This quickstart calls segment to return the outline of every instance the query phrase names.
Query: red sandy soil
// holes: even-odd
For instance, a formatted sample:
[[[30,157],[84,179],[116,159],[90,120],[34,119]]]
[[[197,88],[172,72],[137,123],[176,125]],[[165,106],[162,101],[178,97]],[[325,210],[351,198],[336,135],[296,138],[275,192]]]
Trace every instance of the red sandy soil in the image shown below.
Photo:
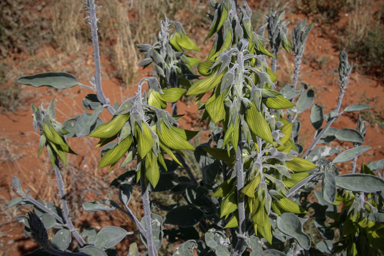
[[[11,187],[12,176],[17,176],[21,179],[24,190],[30,187],[32,196],[39,198],[46,198],[50,194],[55,204],[60,205],[54,183],[54,178],[45,151],[39,159],[37,153],[39,141],[39,135],[32,129],[32,112],[29,106],[33,102],[36,106],[43,103],[46,108],[52,99],[56,98],[56,116],[59,122],[81,114],[83,110],[81,102],[85,95],[92,92],[86,88],[77,87],[59,91],[45,87],[41,88],[23,87],[21,96],[23,100],[22,104],[16,112],[0,112],[0,138],[1,142],[0,155],[0,170],[2,175],[0,195],[2,214],[0,222],[0,255],[10,255],[19,256],[38,248],[31,238],[24,236],[23,225],[15,222],[16,216],[20,215],[21,207],[14,207],[7,211],[6,203],[12,198],[17,196]],[[337,68],[339,63],[338,54],[331,39],[322,35],[319,27],[317,23],[310,34],[306,48],[299,81],[307,83],[309,87],[315,90],[315,103],[321,106],[326,106],[324,110],[326,114],[336,106],[339,93]],[[375,78],[353,71],[343,102],[342,108],[355,103],[365,103],[371,106],[374,113],[380,112],[383,108],[383,100],[384,90],[383,83]],[[106,184],[121,173],[120,169],[116,168],[109,174],[107,168],[97,171],[96,163],[100,157],[99,150],[95,151],[91,145],[95,145],[96,140],[89,138],[81,139],[79,143],[77,138],[68,138],[69,144],[78,156],[70,156],[68,162],[76,163],[79,168],[74,170],[74,175],[83,169],[96,180],[102,180]],[[358,167],[363,162],[367,164],[372,161],[384,158],[384,151],[382,147],[384,140],[384,131],[376,124],[372,124],[368,128],[364,145],[368,145],[373,148],[361,156],[358,161]],[[105,76],[102,81],[105,94],[111,101],[120,103],[135,94],[137,88],[123,89],[118,80]],[[178,102],[179,114],[186,114],[179,122],[180,126],[187,129],[202,130],[194,103]],[[120,226],[113,219],[104,214],[92,214],[83,212],[79,215],[72,216],[77,227],[84,221],[88,221],[89,226],[99,228],[113,224]],[[278,57],[279,71],[279,81],[292,81],[293,68],[292,57],[281,50]],[[308,147],[314,135],[314,130],[309,120],[309,109],[300,118],[302,125],[301,135],[305,140],[304,150]],[[340,117],[332,127],[356,129],[358,114],[353,113]],[[316,70],[316,63],[313,59],[324,55],[328,62],[322,67]],[[118,248],[126,252],[130,242],[129,239],[125,239]],[[332,142],[333,146],[353,147],[351,143]],[[112,116],[105,110],[100,117],[107,122]],[[338,166],[343,170],[348,171],[352,166],[351,162]],[[104,59],[104,74],[112,68],[108,61]],[[145,70],[139,73],[138,79],[151,74]],[[129,219],[124,225],[128,230],[132,230],[132,223]],[[136,214],[142,214],[141,205],[137,202],[136,209]],[[71,179],[67,176],[68,189],[72,188]],[[291,21],[296,24],[297,16]],[[30,74],[28,70],[24,70],[25,74]],[[80,82],[89,85],[85,80]],[[203,53],[208,51],[204,48]],[[92,62],[86,64],[91,66]]]

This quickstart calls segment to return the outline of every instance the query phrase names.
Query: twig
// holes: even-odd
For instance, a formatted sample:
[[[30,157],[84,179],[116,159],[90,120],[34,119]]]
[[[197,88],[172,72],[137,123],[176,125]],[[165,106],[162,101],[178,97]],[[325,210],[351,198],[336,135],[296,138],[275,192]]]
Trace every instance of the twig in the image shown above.
[[[294,61],[295,68],[294,73],[294,75],[292,84],[295,90],[296,90],[298,79],[300,71],[300,66],[302,59],[302,55],[296,55]]]
[[[89,22],[91,29],[92,40],[94,52],[95,68],[95,78],[96,86],[95,90],[98,96],[104,105],[113,116],[115,112],[114,108],[110,105],[110,101],[105,95],[102,88],[101,79],[101,70],[99,49],[99,45],[97,31],[98,30],[97,26],[97,22],[98,20],[96,16],[96,11],[95,0],[87,0],[86,3],[86,8],[89,13]]]
[[[29,202],[36,206],[37,207],[41,209],[47,213],[48,213],[56,219],[59,223],[64,224],[64,223],[63,219],[50,209],[45,206],[33,198],[27,195],[25,195],[25,197],[23,199],[24,202]]]
[[[149,193],[146,185],[145,178],[145,164],[143,163],[141,167],[141,176],[140,180],[142,195],[142,200],[143,204],[144,212],[145,225],[147,242],[148,254],[150,256],[156,256],[158,255],[155,247],[153,241],[152,232],[151,219],[151,215],[149,197]]]
[[[241,124],[239,124],[239,141],[237,147],[235,168],[237,177],[237,192],[238,208],[239,220],[238,235],[238,240],[236,245],[232,254],[232,256],[235,256],[240,255],[240,251],[244,244],[245,240],[243,237],[245,234],[245,208],[244,197],[241,196],[241,190],[244,186],[244,181],[243,164],[242,153],[241,130]]]
[[[81,247],[83,247],[86,243],[80,235],[77,230],[74,226],[69,216],[69,211],[66,198],[64,189],[64,185],[62,177],[59,166],[59,160],[56,152],[54,150],[53,152],[55,160],[54,169],[58,187],[63,210],[63,216],[65,220],[67,226],[69,230],[74,236],[78,242]]]

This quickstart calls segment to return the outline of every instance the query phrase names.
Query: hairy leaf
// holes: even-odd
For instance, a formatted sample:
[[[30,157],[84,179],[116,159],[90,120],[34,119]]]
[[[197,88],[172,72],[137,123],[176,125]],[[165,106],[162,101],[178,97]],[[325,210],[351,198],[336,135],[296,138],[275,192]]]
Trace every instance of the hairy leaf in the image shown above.
[[[384,190],[384,180],[378,177],[372,175],[364,174],[344,174],[346,175],[341,175],[336,177],[336,185],[344,189],[350,190],[353,191],[360,191],[366,193],[373,193]]]
[[[39,73],[34,75],[21,77],[16,81],[19,83],[27,85],[31,85],[35,87],[46,86],[50,86],[59,89],[69,88],[74,86],[78,84],[78,81],[76,77],[68,73],[64,72],[46,72],[44,73]]]

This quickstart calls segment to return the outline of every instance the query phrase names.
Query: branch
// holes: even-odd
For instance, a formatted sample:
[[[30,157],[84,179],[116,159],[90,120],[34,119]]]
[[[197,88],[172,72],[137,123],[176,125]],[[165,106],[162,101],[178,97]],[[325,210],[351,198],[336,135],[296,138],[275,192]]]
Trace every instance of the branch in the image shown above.
[[[244,236],[246,234],[245,229],[245,208],[244,197],[241,196],[241,190],[244,186],[244,179],[243,166],[242,151],[241,124],[239,124],[239,138],[237,147],[235,168],[237,177],[237,193],[238,207],[239,221],[238,236],[238,240],[236,245],[232,254],[232,256],[236,256],[240,254],[240,251],[243,246],[245,241]]]
[[[105,107],[107,107],[108,111],[113,115],[115,112],[114,108],[110,105],[110,101],[105,95],[102,88],[101,79],[100,54],[99,56],[99,45],[97,31],[98,30],[97,26],[97,22],[98,20],[96,16],[96,11],[95,0],[87,0],[86,3],[86,8],[89,13],[89,22],[91,29],[92,40],[94,52],[95,68],[95,78],[96,86],[95,91]]]
[[[146,185],[145,178],[145,166],[144,162],[141,166],[141,176],[140,180],[142,195],[142,197],[144,212],[145,225],[147,242],[148,254],[150,256],[156,256],[158,255],[155,247],[153,241],[152,235],[151,216],[149,197],[149,193]]]
[[[295,67],[293,80],[292,85],[293,85],[295,90],[296,90],[298,79],[300,71],[300,66],[302,59],[302,55],[296,55],[295,58],[294,63]]]
[[[78,242],[81,247],[83,247],[86,243],[80,235],[77,230],[74,226],[69,216],[69,211],[66,198],[64,189],[64,185],[62,177],[59,166],[59,160],[56,152],[54,150],[53,152],[55,160],[54,169],[58,187],[63,210],[63,216],[65,220],[67,226],[69,230],[74,236]]]

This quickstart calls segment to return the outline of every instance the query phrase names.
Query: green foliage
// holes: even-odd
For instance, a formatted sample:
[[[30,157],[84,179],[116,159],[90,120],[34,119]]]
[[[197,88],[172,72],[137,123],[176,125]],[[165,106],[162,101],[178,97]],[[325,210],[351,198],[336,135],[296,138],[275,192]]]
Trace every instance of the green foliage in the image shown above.
[[[205,62],[200,63],[197,69],[205,78],[195,81],[198,77],[190,69],[201,60],[186,55],[185,51],[199,51],[199,47],[189,38],[179,22],[168,20],[162,21],[160,31],[153,44],[141,44],[137,46],[146,57],[138,64],[145,67],[154,64],[154,76],[140,80],[136,95],[113,108],[103,93],[100,81],[92,81],[94,94],[88,94],[83,101],[83,108],[94,112],[69,119],[62,125],[56,121],[54,101],[46,109],[32,105],[35,130],[41,135],[39,154],[46,146],[57,178],[63,210],[51,203],[37,201],[22,189],[20,179],[13,177],[13,187],[20,196],[9,203],[8,207],[34,205],[35,214],[18,217],[17,221],[24,223],[26,232],[48,253],[61,254],[71,246],[73,234],[79,245],[72,251],[94,255],[113,255],[118,252],[113,248],[126,236],[136,233],[117,227],[105,227],[99,231],[88,229],[79,234],[70,220],[58,161],[66,162],[66,153],[74,153],[68,145],[66,137],[90,136],[100,139],[97,146],[103,146],[99,169],[109,165],[111,169],[128,153],[123,165],[134,161],[136,168],[121,175],[110,184],[118,190],[120,204],[111,200],[85,202],[82,207],[89,212],[120,210],[134,221],[150,256],[157,255],[165,237],[170,244],[183,240],[174,254],[192,255],[196,252],[200,255],[293,255],[299,252],[317,255],[324,253],[345,253],[349,255],[380,255],[383,251],[383,180],[381,171],[384,167],[381,160],[361,167],[361,173],[355,173],[357,157],[371,148],[364,145],[366,122],[360,119],[356,129],[345,128],[338,130],[329,126],[343,113],[363,110],[368,107],[362,104],[348,106],[341,112],[341,104],[352,68],[345,50],[340,53],[340,96],[336,109],[324,114],[322,108],[316,104],[312,106],[310,119],[317,132],[311,145],[302,156],[303,148],[298,142],[301,124],[297,120],[298,115],[310,107],[315,100],[315,92],[302,83],[299,90],[289,85],[279,92],[275,90],[276,54],[281,46],[295,55],[295,79],[297,83],[300,62],[311,26],[305,29],[305,22],[299,24],[294,36],[293,47],[288,37],[287,21],[283,21],[284,13],[269,12],[268,23],[255,32],[251,23],[252,11],[246,2],[224,0],[220,3],[212,0],[211,5],[215,10],[206,40],[215,36],[212,48]],[[210,140],[195,148],[189,141],[198,133],[177,127],[178,116],[175,103],[185,94],[194,95],[210,128]],[[44,73],[20,78],[19,82],[36,86],[46,85],[65,89],[72,86],[71,80],[78,84],[77,79],[64,73]],[[316,208],[315,227],[322,240],[315,246],[303,229],[310,207]],[[140,222],[128,206],[135,186],[141,187],[144,216]],[[166,192],[183,196],[177,204],[164,205],[154,200],[149,202],[149,190],[152,194]],[[183,158],[182,150],[194,150],[194,156],[202,171],[201,180],[197,180]],[[95,42],[97,23],[95,1],[87,0],[86,5]],[[333,140],[354,142],[354,147],[339,154],[340,149],[328,146],[316,147]],[[335,164],[354,160],[354,166],[350,174],[341,176]],[[314,191],[319,203],[307,202],[306,198],[320,180],[322,191]],[[103,125],[98,117],[105,107],[113,117]],[[47,231],[51,228],[59,229],[49,245]],[[137,244],[132,244],[128,255],[139,255]],[[164,110],[168,102],[173,103],[173,116]],[[178,174],[178,164],[187,172],[188,178]],[[274,54],[266,50],[263,43],[270,42]],[[155,209],[164,213],[165,219],[150,211]],[[334,220],[331,226],[326,224],[326,215]],[[334,242],[336,228],[341,234],[339,240]],[[269,40],[263,37],[266,27],[269,32]],[[142,90],[144,82],[148,84],[148,93]],[[211,91],[206,102],[202,102],[203,96]],[[170,229],[163,225],[173,225],[178,227]],[[267,64],[272,57],[272,70]],[[340,212],[335,205],[343,204]],[[328,158],[338,153],[332,161]],[[42,253],[40,249],[31,254]]]

